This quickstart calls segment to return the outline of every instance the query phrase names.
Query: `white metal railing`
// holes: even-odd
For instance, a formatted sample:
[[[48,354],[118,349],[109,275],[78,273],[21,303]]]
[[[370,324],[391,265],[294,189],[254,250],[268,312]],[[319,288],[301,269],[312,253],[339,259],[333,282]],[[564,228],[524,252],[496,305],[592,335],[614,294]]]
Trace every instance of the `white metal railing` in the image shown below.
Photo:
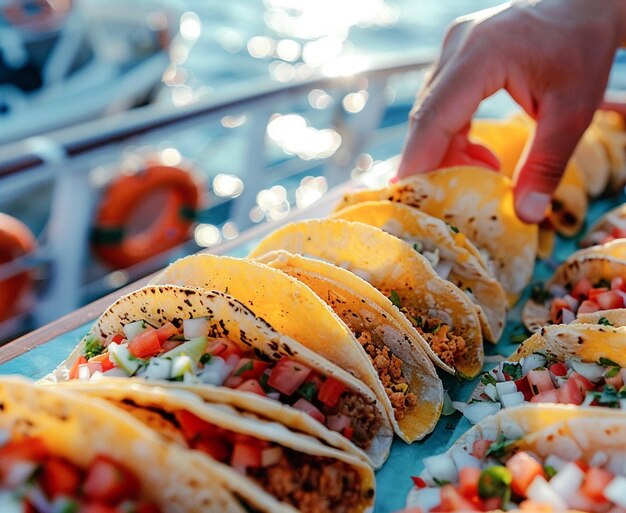
[[[180,144],[182,156],[203,170],[206,189],[210,190],[211,177],[221,170],[213,166],[212,155],[232,145],[233,138],[237,139],[236,151],[232,151],[233,166],[228,172],[245,177],[243,194],[236,198],[224,199],[209,193],[209,204],[202,214],[202,221],[209,219],[215,209],[231,205],[228,216],[244,231],[252,225],[249,214],[256,204],[258,192],[281,181],[308,173],[324,176],[330,188],[347,179],[359,155],[368,152],[375,154],[376,145],[393,143],[393,151],[399,151],[405,129],[404,125],[413,94],[419,84],[420,72],[431,63],[430,55],[390,60],[344,76],[321,76],[285,85],[266,83],[232,91],[217,98],[205,100],[184,108],[171,110],[155,105],[0,147],[0,212],[20,199],[26,204],[32,190],[44,190],[49,212],[37,234],[39,246],[35,253],[0,267],[0,278],[14,273],[25,267],[47,270],[49,276],[40,282],[32,308],[17,318],[0,324],[0,340],[51,321],[89,301],[163,266],[168,260],[200,249],[193,240],[166,254],[157,256],[121,273],[104,268],[89,253],[89,242],[91,219],[101,192],[97,170],[109,169],[111,173],[129,148]],[[330,157],[307,160],[291,157],[275,163],[269,154],[277,150],[267,138],[268,123],[275,113],[307,109],[311,112],[313,124],[331,128],[341,136],[341,146]],[[314,89],[322,90],[336,100],[331,108],[317,112],[307,105],[307,95]],[[342,106],[342,98],[356,91],[367,91],[367,101],[358,113],[348,113]],[[401,119],[384,128],[380,125],[390,107],[402,105]],[[225,116],[245,116],[246,122],[235,130],[224,127],[221,122]],[[405,92],[390,100],[388,92],[394,81]]]

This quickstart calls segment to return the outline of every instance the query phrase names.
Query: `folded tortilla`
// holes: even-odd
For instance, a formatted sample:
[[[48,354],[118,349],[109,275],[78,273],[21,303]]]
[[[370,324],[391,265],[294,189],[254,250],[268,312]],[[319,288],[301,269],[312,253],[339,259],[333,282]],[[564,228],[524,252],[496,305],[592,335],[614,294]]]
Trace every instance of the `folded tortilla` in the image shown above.
[[[256,511],[290,513],[298,511],[306,513],[361,513],[372,511],[375,497],[375,479],[371,466],[349,454],[323,445],[311,437],[295,433],[276,422],[267,422],[245,415],[226,405],[213,405],[186,391],[136,384],[124,387],[103,380],[96,383],[64,383],[72,389],[96,398],[103,399],[132,415],[177,446],[183,455],[202,456],[207,471],[220,473],[218,483]]]
[[[283,249],[289,252],[322,260],[347,269],[368,282],[390,299],[385,311],[409,330],[413,329],[424,341],[423,346],[435,364],[448,372],[467,378],[475,377],[482,368],[483,350],[479,319],[473,304],[463,292],[453,284],[440,278],[426,259],[405,242],[375,227],[364,224],[336,219],[318,219],[291,223],[276,230],[264,239],[252,250],[250,257],[254,258],[275,250]]]
[[[244,509],[236,498],[218,483],[222,480],[219,472],[206,466],[202,458],[195,454],[183,453],[177,448],[165,443],[148,428],[134,418],[102,400],[51,387],[37,387],[22,378],[5,376],[0,379],[0,402],[2,409],[0,416],[0,428],[11,441],[36,438],[41,440],[52,455],[62,458],[84,469],[101,455],[120,464],[134,474],[140,481],[140,498],[158,506],[162,512],[183,513],[223,512],[243,513]]]
[[[586,236],[581,240],[580,245],[586,247],[605,243],[623,237],[626,233],[626,204],[622,204],[606,213],[588,230]]]
[[[258,260],[297,279],[309,287],[332,308],[353,332],[366,351],[386,391],[392,406],[391,413],[395,431],[405,442],[412,442],[422,438],[433,430],[439,418],[443,404],[443,387],[432,363],[422,348],[422,341],[415,339],[413,330],[406,330],[386,313],[387,298],[368,283],[349,271],[325,262],[308,258],[281,250],[268,253],[259,257]]]
[[[168,321],[179,327],[186,319],[199,319],[206,323],[205,336],[190,339],[174,350],[177,356],[167,356],[172,368],[176,365],[188,365],[188,369],[175,378],[158,376],[160,380],[183,379],[182,385],[194,384],[202,388],[205,382],[211,383],[215,377],[212,369],[206,381],[202,373],[215,362],[213,358],[203,364],[202,356],[210,351],[211,343],[226,339],[243,351],[255,355],[247,359],[259,359],[274,369],[284,360],[302,364],[299,369],[310,369],[321,380],[332,380],[344,392],[322,415],[324,423],[330,422],[330,417],[341,414],[348,417],[351,436],[338,439],[339,433],[332,432],[321,422],[301,410],[290,407],[288,413],[284,415],[283,399],[290,403],[300,397],[297,390],[286,399],[284,394],[274,398],[247,392],[237,399],[225,397],[219,402],[236,403],[253,412],[262,412],[268,417],[292,426],[296,430],[304,432],[365,459],[374,466],[380,467],[388,455],[393,433],[387,413],[372,391],[350,374],[289,337],[274,330],[269,324],[231,296],[220,292],[172,286],[151,286],[140,289],[121,298],[106,310],[71,354],[52,374],[43,379],[47,382],[67,381],[72,368],[80,358],[96,348],[99,353],[115,358],[110,353],[111,345],[102,347],[116,337],[124,337],[124,326],[135,321],[144,321],[155,327],[161,327]],[[122,372],[123,376],[137,375],[150,380],[156,379],[150,369],[152,358],[135,360],[137,367],[131,372]],[[318,400],[319,385],[312,384],[304,392],[311,404]],[[121,376],[118,367],[101,376]],[[240,381],[244,381],[246,368],[242,367]],[[320,402],[316,408],[324,411],[325,405]],[[255,367],[249,361],[249,370]]]
[[[332,217],[349,221],[361,222],[380,228],[412,245],[417,251],[426,256],[440,276],[458,286],[472,301],[476,306],[484,339],[494,343],[498,341],[504,328],[507,308],[506,294],[502,286],[488,270],[476,247],[459,231],[454,229],[441,220],[409,206],[389,201],[367,201],[346,208],[335,213]]]
[[[479,167],[455,167],[409,177],[383,189],[357,191],[346,194],[336,210],[367,200],[387,200],[408,204],[453,226],[470,239],[480,250],[484,250],[490,263],[489,269],[503,286],[509,298],[509,305],[513,306],[532,276],[537,250],[538,229],[536,225],[524,224],[515,214],[513,203],[513,186],[509,178]]]

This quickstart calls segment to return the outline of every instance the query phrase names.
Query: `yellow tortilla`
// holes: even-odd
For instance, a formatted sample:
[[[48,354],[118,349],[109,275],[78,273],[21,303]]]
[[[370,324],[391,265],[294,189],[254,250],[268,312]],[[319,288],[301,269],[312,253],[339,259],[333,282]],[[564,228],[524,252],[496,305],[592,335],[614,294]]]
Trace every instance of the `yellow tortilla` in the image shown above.
[[[476,167],[455,167],[413,176],[383,189],[358,191],[346,194],[336,210],[367,200],[389,200],[413,206],[456,227],[463,233],[480,249],[485,250],[492,260],[491,270],[504,288],[508,296],[510,305],[514,304],[532,276],[537,249],[537,226],[523,223],[515,214],[513,204],[513,188],[510,179],[491,171]]]
[[[282,250],[268,253],[259,257],[260,261],[284,272],[304,283],[329,304],[355,334],[366,331],[369,337],[373,338],[390,349],[391,353],[402,361],[402,374],[408,382],[408,390],[418,398],[417,407],[409,411],[401,418],[391,418],[396,432],[404,441],[411,442],[420,439],[433,430],[439,418],[443,404],[443,387],[432,363],[422,348],[423,341],[416,340],[412,329],[407,330],[388,314],[388,300],[373,287],[353,273],[322,261],[295,255]],[[384,385],[393,403],[394,393],[401,392],[390,385]],[[388,360],[388,356],[382,356],[382,367]],[[370,299],[377,296],[376,302]],[[376,358],[373,362],[376,368]]]
[[[617,112],[601,110],[596,112],[593,123],[598,129],[597,135],[607,152],[610,165],[610,177],[608,187],[608,193],[616,193],[626,182],[626,124],[623,119]]]
[[[164,513],[202,513],[210,511],[220,511],[232,513],[243,513],[244,509],[231,493],[219,485],[220,475],[216,468],[207,465],[196,454],[185,453],[161,440],[152,431],[132,417],[97,398],[88,398],[68,391],[50,387],[37,387],[22,378],[5,376],[0,379],[0,402],[3,406],[0,418],[0,429],[9,431],[11,439],[26,437],[40,438],[52,454],[64,458],[85,469],[98,455],[105,455],[122,464],[136,475],[141,483],[141,497],[159,506]]]
[[[587,247],[598,244],[601,244],[606,237],[609,236],[614,228],[618,228],[626,230],[626,203],[611,210],[603,215],[587,232],[587,234],[584,239],[580,243],[582,247]]]
[[[441,220],[409,206],[389,201],[368,201],[351,206],[335,213],[332,217],[349,221],[362,222],[382,229],[413,245],[417,242],[426,251],[436,251],[440,259],[450,262],[452,266],[446,279],[459,287],[472,301],[476,306],[484,339],[494,343],[500,339],[505,323],[507,298],[503,287],[486,268],[477,257],[478,251],[460,231],[455,231]]]
[[[380,290],[395,291],[398,301],[403,305],[416,308],[431,317],[438,317],[451,328],[453,334],[465,339],[466,350],[456,358],[443,345],[434,349],[442,352],[437,353],[428,344],[424,344],[425,349],[436,365],[447,371],[469,378],[476,376],[482,368],[483,352],[479,320],[475,308],[465,294],[453,284],[440,278],[423,256],[403,241],[377,228],[361,223],[350,222],[338,219],[319,219],[288,224],[279,228],[262,240],[249,256],[254,258],[274,250],[284,249],[289,252],[320,259],[349,270]],[[444,362],[444,359],[453,360],[453,364]],[[402,314],[395,308],[396,317]]]

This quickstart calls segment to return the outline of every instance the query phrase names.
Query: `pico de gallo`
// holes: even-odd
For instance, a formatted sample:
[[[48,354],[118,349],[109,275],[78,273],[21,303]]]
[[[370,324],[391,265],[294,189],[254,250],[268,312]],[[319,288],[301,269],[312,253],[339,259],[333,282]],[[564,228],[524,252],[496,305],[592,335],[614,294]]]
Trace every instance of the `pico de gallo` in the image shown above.
[[[40,438],[31,437],[7,441],[0,449],[0,512],[9,513],[160,513],[160,508],[154,504],[140,500],[139,494],[141,487],[138,477],[122,464],[105,455],[97,455],[87,468],[82,468],[62,457],[55,455]]]
[[[526,402],[537,403],[555,403],[588,406],[599,406],[626,409],[626,368],[607,358],[601,358],[596,362],[585,362],[573,357],[563,362],[549,355],[537,352],[522,358],[518,361],[504,361],[481,377],[482,393],[469,404],[453,402],[453,406],[462,411],[466,418],[475,423],[503,408],[514,407]]]
[[[624,473],[623,456],[615,457],[600,449],[587,461],[580,459],[570,461],[553,454],[542,458],[529,449],[523,450],[514,439],[506,440],[501,434],[496,440],[476,439],[469,450],[456,446],[448,453],[425,458],[424,463],[426,470],[421,476],[412,477],[414,485],[407,502],[410,506],[398,513],[431,513],[512,510],[539,513],[563,512],[573,510],[594,513],[626,513],[626,477]]]
[[[440,317],[431,315],[412,304],[408,299],[403,297],[399,291],[395,290],[379,289],[408,319],[414,327],[426,341],[441,360],[451,367],[455,367],[455,362],[466,354],[468,349],[467,344],[462,336],[456,334],[450,323]]]
[[[207,336],[209,319],[204,317],[184,320],[180,328],[169,322],[157,328],[144,321],[135,321],[124,326],[124,334],[115,335],[103,341],[90,336],[86,341],[83,353],[70,368],[69,379],[96,380],[99,376],[114,377],[140,377],[150,380],[182,381],[187,384],[206,384],[225,387],[253,394],[281,402],[305,413],[328,428],[341,434],[362,449],[368,449],[384,420],[372,400],[350,388],[338,379],[320,372],[293,358],[285,356],[273,360],[258,350],[250,350],[227,338]]]
[[[608,216],[606,220],[606,224],[605,226],[590,233],[585,239],[583,246],[599,245],[611,242],[617,239],[626,239],[626,219],[620,218],[616,216]]]
[[[608,280],[600,280],[594,283],[585,277],[573,284],[567,284],[567,286],[553,285],[547,291],[537,285],[530,296],[536,301],[542,303],[549,302],[550,308],[550,319],[553,324],[568,324],[574,321],[579,314],[586,313],[591,313],[599,311],[625,308],[626,296],[626,279],[620,275]]]
[[[362,490],[361,478],[357,470],[345,462],[328,457],[312,455],[283,446],[276,443],[226,429],[210,423],[186,410],[179,410],[174,413],[172,421],[177,424],[189,447],[205,453],[215,460],[227,465],[256,482],[267,492],[282,502],[288,503],[304,513],[323,513],[327,512],[348,513],[352,511],[360,511],[364,504],[370,503],[374,494],[374,489]]]

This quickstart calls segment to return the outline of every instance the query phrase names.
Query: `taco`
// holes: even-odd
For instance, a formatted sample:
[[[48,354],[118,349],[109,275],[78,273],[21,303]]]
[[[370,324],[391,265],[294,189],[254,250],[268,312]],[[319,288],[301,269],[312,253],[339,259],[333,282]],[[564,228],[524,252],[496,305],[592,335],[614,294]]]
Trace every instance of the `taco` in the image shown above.
[[[597,410],[575,408],[559,405],[530,405],[504,410],[486,419],[468,431],[445,453],[424,459],[425,471],[418,477],[413,478],[415,486],[409,493],[406,512],[418,510],[423,513],[438,511],[455,512],[518,510],[546,513],[572,511],[595,513],[622,511],[626,503],[626,416],[624,412],[607,410],[599,414]]]
[[[183,513],[222,512],[243,513],[244,509],[234,497],[218,484],[220,475],[212,469],[205,470],[203,458],[193,454],[185,455],[178,449],[164,442],[149,429],[132,417],[101,400],[70,393],[65,390],[37,387],[24,379],[4,376],[0,380],[0,431],[2,441],[0,445],[0,510],[4,513],[28,511],[33,513],[87,511],[92,512]]]
[[[515,214],[513,204],[513,186],[509,179],[497,173],[477,167],[455,167],[412,176],[383,189],[358,191],[346,194],[336,210],[367,200],[389,200],[406,204],[443,220],[458,229],[483,252],[491,270],[508,294],[510,306],[514,304],[532,276],[537,249],[537,226],[522,223]]]
[[[416,340],[411,330],[406,330],[387,314],[385,307],[389,300],[369,284],[352,273],[325,262],[291,254],[281,250],[262,255],[259,260],[294,277],[309,287],[332,308],[351,330],[366,351],[384,387],[392,406],[392,423],[397,434],[408,443],[422,438],[433,430],[440,415],[443,404],[443,387],[432,363],[422,348],[422,341]],[[370,299],[378,296],[377,302]],[[367,290],[365,294],[360,291]]]
[[[294,433],[281,424],[243,415],[231,407],[211,405],[189,392],[136,384],[124,386],[102,380],[96,383],[74,383],[71,388],[94,397],[106,400],[134,416],[175,445],[189,450],[183,453],[202,454],[206,468],[221,474],[220,484],[230,492],[252,506],[255,511],[290,513],[298,511],[305,513],[360,513],[372,510],[375,493],[374,473],[369,465],[349,454],[327,447],[310,437]]]
[[[626,395],[622,389],[625,383],[626,373],[626,328],[617,328],[604,324],[549,325],[522,343],[512,355],[482,376],[481,381],[472,396],[470,404],[459,407],[471,422],[479,421],[481,417],[504,408],[514,407],[527,402],[536,403],[546,402],[553,403],[621,408]]]
[[[251,251],[250,258],[258,257],[268,252],[281,249],[326,261],[349,270],[369,283],[390,300],[385,311],[423,341],[423,346],[435,364],[448,372],[467,378],[475,377],[482,369],[483,351],[479,320],[474,306],[465,294],[453,284],[440,278],[426,259],[406,243],[382,230],[362,223],[350,222],[338,219],[319,219],[292,223],[279,228],[265,238]]]
[[[329,432],[324,426],[344,437],[341,447],[362,456],[364,451],[372,465],[379,467],[387,457],[393,434],[386,412],[373,393],[356,378],[288,337],[278,333],[268,324],[231,296],[218,292],[171,286],[144,287],[123,297],[107,309],[72,353],[45,381],[88,380],[104,377],[139,377],[150,381],[159,380],[201,387],[210,385],[231,388],[245,395],[238,400],[252,411],[264,411],[271,418],[289,423],[296,429],[320,438],[330,444],[337,443],[337,436]],[[282,416],[283,406],[291,408],[289,413]]]
[[[601,245],[617,239],[626,239],[626,204],[622,204],[603,215],[588,231],[586,236],[582,240],[580,244],[583,247],[588,247],[599,244]]]
[[[598,136],[607,151],[610,165],[610,175],[608,187],[607,189],[609,193],[615,193],[626,184],[626,124],[622,116],[618,112],[603,110],[598,110],[594,117],[593,124],[598,127]]]
[[[477,249],[459,230],[452,227],[441,220],[406,205],[387,201],[367,201],[346,208],[335,213],[332,217],[352,221],[362,222],[380,228],[412,245],[415,249],[426,257],[440,277],[457,285],[470,299],[476,306],[484,339],[494,343],[498,341],[504,328],[506,313],[506,295],[502,286],[488,270]]]
[[[616,240],[600,246],[596,246],[575,252],[559,267],[545,286],[538,284],[533,287],[530,298],[522,310],[522,321],[532,333],[549,324],[569,324],[582,314],[597,313],[602,317],[606,311],[624,309],[626,297],[626,240]]]

